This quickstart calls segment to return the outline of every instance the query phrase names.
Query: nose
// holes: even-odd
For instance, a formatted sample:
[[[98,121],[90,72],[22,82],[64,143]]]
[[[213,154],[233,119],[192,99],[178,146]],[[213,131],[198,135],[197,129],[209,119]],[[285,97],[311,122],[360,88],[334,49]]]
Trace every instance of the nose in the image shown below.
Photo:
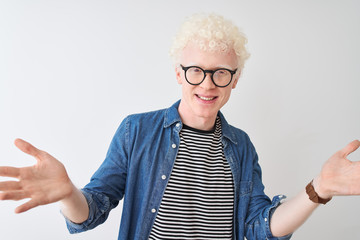
[[[203,88],[206,89],[211,89],[216,87],[211,78],[211,73],[207,73],[206,72],[205,77],[204,81],[199,85]]]

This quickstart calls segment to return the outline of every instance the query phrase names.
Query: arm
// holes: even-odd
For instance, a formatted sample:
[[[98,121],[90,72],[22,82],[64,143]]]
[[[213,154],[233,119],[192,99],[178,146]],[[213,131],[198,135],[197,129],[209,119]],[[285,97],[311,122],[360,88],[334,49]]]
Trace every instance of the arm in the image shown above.
[[[11,167],[0,167],[0,176],[16,178],[19,181],[10,181],[0,182],[0,200],[21,200],[26,198],[30,198],[30,200],[15,209],[15,213],[22,213],[38,206],[52,203],[60,201],[62,205],[62,212],[72,221],[80,223],[87,219],[89,212],[87,202],[80,190],[76,189],[68,176],[65,168],[62,163],[57,160],[49,154],[36,148],[23,140],[17,139],[14,144],[22,151],[36,158],[37,162],[36,164],[30,167],[19,168]]]
[[[334,154],[324,165],[319,175],[314,180],[313,184],[315,190],[320,197],[327,199],[334,196],[355,195],[360,195],[360,162],[352,162],[346,158],[348,155],[356,150],[360,145],[360,141],[355,140],[339,151]],[[292,199],[283,203],[275,210],[270,223],[271,230],[274,236],[283,236],[293,232],[304,223],[319,204],[311,202],[304,188],[304,190]]]
[[[88,219],[89,213],[89,207],[86,199],[82,192],[73,185],[72,188],[73,189],[71,194],[67,197],[61,200],[60,201],[61,207],[61,211],[65,217],[74,223],[78,224],[82,223]]]

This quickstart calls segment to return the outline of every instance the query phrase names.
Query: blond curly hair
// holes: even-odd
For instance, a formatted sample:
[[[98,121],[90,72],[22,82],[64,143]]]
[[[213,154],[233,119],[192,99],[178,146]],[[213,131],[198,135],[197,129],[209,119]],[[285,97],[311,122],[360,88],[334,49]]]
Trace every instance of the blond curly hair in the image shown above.
[[[226,52],[234,50],[238,59],[238,68],[240,71],[243,69],[245,61],[249,58],[250,55],[245,46],[247,42],[247,39],[244,33],[239,30],[240,29],[230,21],[219,15],[213,13],[211,14],[195,14],[187,18],[181,26],[174,39],[170,51],[170,55],[176,65],[177,64],[181,55],[182,51],[190,41],[193,42],[199,46],[201,50],[208,51],[219,51]]]

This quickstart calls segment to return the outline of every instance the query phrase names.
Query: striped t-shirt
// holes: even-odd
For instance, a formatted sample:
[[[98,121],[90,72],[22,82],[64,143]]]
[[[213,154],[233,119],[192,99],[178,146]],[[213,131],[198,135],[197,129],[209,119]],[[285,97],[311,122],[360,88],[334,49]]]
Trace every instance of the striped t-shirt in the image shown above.
[[[221,142],[221,120],[217,118],[214,131],[203,131],[194,129],[184,125],[180,133],[180,144],[178,154],[174,166],[152,229],[149,238],[150,239],[232,239],[233,219],[233,207],[234,195],[233,180],[231,170],[223,152],[223,146]]]

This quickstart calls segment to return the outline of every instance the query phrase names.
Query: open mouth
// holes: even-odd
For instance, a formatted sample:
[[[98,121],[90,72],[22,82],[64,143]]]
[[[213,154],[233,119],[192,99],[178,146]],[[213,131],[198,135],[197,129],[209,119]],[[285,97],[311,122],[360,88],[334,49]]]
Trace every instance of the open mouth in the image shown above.
[[[196,96],[202,100],[207,101],[211,101],[217,98],[218,97],[209,97],[201,96],[196,94]]]

